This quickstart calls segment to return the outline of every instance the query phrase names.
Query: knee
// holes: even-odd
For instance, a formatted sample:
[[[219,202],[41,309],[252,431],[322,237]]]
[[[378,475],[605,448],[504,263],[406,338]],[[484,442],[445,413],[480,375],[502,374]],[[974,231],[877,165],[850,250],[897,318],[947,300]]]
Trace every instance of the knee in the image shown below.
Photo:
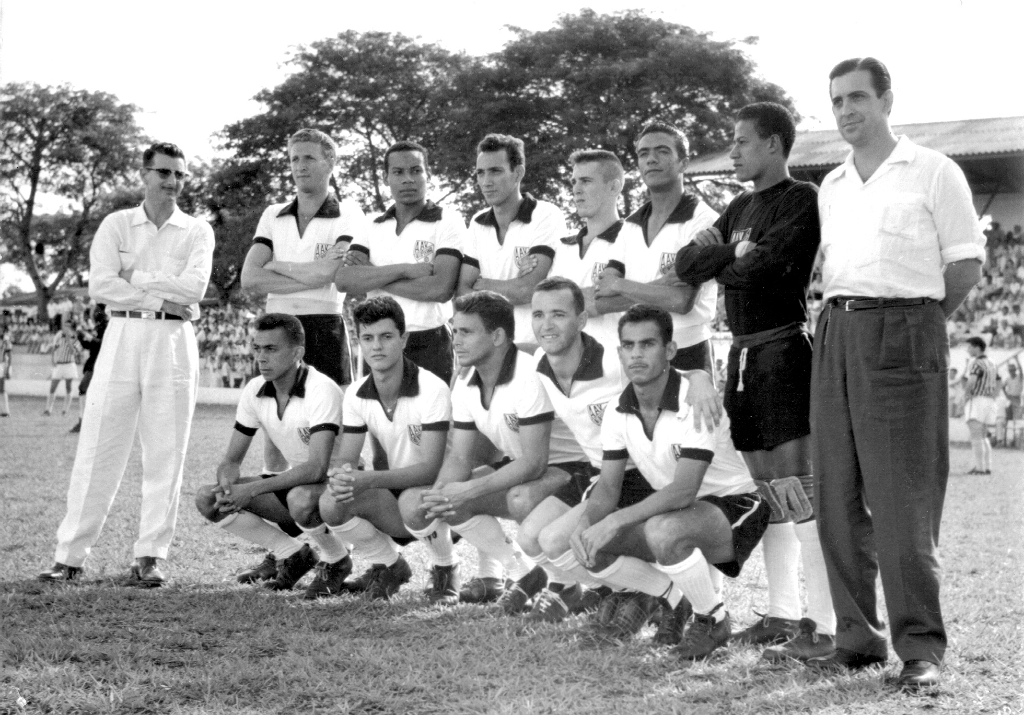
[[[318,503],[319,515],[323,522],[330,526],[335,526],[341,524],[350,519],[352,515],[349,508],[351,502],[337,502],[329,491],[325,490],[320,496]],[[291,505],[289,501],[290,510],[291,512]]]
[[[197,490],[195,497],[195,503],[198,511],[207,519],[211,521],[216,521],[219,515],[216,509],[216,496],[214,492],[215,487],[212,485],[204,485]]]
[[[540,530],[537,536],[537,542],[540,549],[549,559],[554,559],[559,557],[566,553],[570,548],[568,535],[563,533],[551,524]]]
[[[426,528],[433,519],[428,519],[422,508],[421,496],[424,490],[420,488],[412,488],[403,491],[398,500],[399,509],[403,522],[411,528],[419,530]]]
[[[308,528],[316,526],[319,519],[319,494],[314,494],[310,489],[302,487],[295,487],[288,492],[287,501],[289,513],[296,523],[300,526]]]
[[[658,563],[665,564],[676,563],[685,558],[691,552],[694,545],[685,530],[681,529],[677,519],[669,515],[658,515],[648,520],[644,526],[644,536],[651,551]]]
[[[537,556],[541,554],[542,549],[539,543],[539,528],[527,520],[519,527],[516,540],[525,553],[531,556]]]
[[[534,507],[528,488],[523,485],[518,485],[510,489],[507,494],[506,499],[507,507],[510,517],[518,523],[521,523],[527,517]]]

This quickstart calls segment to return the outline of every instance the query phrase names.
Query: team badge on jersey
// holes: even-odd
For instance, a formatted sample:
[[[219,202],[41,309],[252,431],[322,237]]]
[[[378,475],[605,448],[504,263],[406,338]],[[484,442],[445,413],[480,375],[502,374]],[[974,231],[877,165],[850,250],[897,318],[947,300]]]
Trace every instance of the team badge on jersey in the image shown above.
[[[513,413],[504,413],[504,419],[506,424],[508,428],[514,432],[519,433],[519,418],[517,414]]]
[[[587,409],[591,420],[598,426],[602,426],[603,416],[608,403],[595,403],[588,405]]]
[[[675,263],[676,255],[675,253],[667,252],[663,252],[661,256],[660,267],[660,271],[661,275],[666,275],[673,272]]]
[[[309,427],[301,427],[297,429],[300,438],[303,443],[307,445],[309,444],[311,433]]]
[[[414,247],[414,259],[420,263],[428,263],[432,261],[434,254],[434,243],[426,240],[416,240]]]
[[[607,265],[607,263],[603,263],[595,262],[593,265],[591,277],[592,282],[595,284],[599,281],[600,277]]]
[[[421,442],[422,430],[422,425],[409,425],[408,429],[410,440],[414,445],[419,446]]]
[[[514,249],[514,258],[517,267],[521,268],[525,265],[529,252],[529,247],[517,246]]]
[[[736,230],[731,233],[730,243],[737,243],[743,241],[749,241],[753,230],[750,228],[740,230]]]
[[[322,243],[317,243],[314,250],[314,260],[319,260],[325,257],[328,252],[332,246],[330,244]]]

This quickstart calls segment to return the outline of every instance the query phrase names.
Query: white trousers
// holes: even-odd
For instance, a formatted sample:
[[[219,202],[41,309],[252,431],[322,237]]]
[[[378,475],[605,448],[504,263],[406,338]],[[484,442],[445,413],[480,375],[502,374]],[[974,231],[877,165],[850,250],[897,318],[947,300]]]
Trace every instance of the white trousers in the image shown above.
[[[198,387],[198,352],[192,324],[184,321],[112,318],[106,331],[87,395],[79,441],[67,497],[67,513],[57,531],[56,561],[71,566],[81,566],[100,535],[125,470],[137,431],[142,449],[142,513],[133,555],[166,558],[175,527],[184,462]]]

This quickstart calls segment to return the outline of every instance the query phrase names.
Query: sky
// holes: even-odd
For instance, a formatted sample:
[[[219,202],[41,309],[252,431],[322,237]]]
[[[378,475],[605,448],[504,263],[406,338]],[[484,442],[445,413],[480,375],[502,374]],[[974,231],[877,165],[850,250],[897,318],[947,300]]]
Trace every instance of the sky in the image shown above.
[[[178,143],[189,156],[209,158],[217,154],[215,134],[226,125],[261,111],[252,97],[262,89],[278,85],[290,72],[287,62],[291,49],[352,29],[397,32],[479,56],[500,49],[511,37],[506,25],[537,31],[550,28],[560,14],[572,14],[587,6],[602,14],[636,7],[669,21],[687,25],[720,41],[759,37],[757,44],[746,48],[762,77],[785,88],[804,117],[801,129],[834,128],[827,93],[827,73],[842,58],[872,55],[886,63],[893,77],[893,124],[1024,114],[1023,50],[1024,4],[1018,0],[865,0],[843,4],[805,0],[785,2],[653,0],[643,3],[573,0],[520,0],[490,5],[478,1],[454,0],[440,3],[400,0],[382,3],[312,0],[295,3],[225,0],[181,0],[172,3],[117,0],[0,0],[0,83],[29,82],[108,92],[141,108],[137,120],[150,137]]]

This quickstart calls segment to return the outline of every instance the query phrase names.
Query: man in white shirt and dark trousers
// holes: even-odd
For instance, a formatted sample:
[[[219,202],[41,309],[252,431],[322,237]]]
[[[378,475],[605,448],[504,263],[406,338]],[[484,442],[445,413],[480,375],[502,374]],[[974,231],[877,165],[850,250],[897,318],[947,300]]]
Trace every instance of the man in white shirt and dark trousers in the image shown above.
[[[68,494],[68,511],[57,532],[56,563],[39,578],[50,581],[77,579],[91,548],[99,536],[127,464],[137,430],[142,447],[143,463],[142,514],[132,574],[142,585],[161,586],[166,580],[156,561],[166,559],[175,526],[185,456],[198,387],[198,352],[191,320],[199,318],[199,302],[205,294],[212,266],[214,235],[208,222],[185,215],[175,204],[188,176],[183,151],[171,143],[155,143],[144,152],[141,173],[145,191],[143,206],[109,214],[100,225],[90,249],[90,297],[106,304],[110,319],[89,391]]]
[[[947,157],[893,134],[888,121],[894,98],[888,69],[875,58],[843,60],[830,73],[829,93],[839,132],[853,149],[845,162],[823,179],[819,195],[824,309],[817,325],[812,370],[811,409],[816,511],[837,621],[835,653],[806,661],[811,668],[835,673],[886,662],[887,645],[876,603],[876,577],[881,574],[894,650],[904,663],[899,686],[911,690],[938,684],[946,640],[939,599],[939,566],[935,553],[949,467],[947,396],[948,346],[945,322],[980,278],[985,243],[963,172]]]

